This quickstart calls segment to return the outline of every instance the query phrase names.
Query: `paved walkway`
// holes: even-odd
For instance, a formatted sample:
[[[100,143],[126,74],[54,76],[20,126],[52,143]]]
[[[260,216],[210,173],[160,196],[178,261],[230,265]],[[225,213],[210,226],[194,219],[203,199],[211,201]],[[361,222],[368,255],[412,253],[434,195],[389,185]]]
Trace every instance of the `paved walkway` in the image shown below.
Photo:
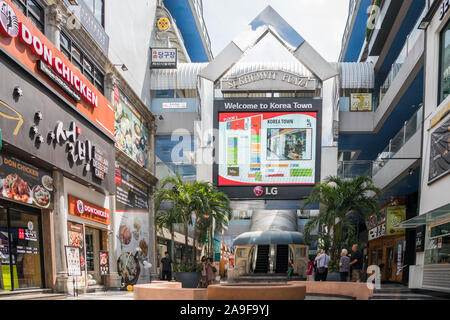
[[[441,293],[435,292],[421,291],[410,289],[408,287],[401,284],[381,284],[381,289],[375,290],[374,295],[370,300],[450,300],[450,294]]]

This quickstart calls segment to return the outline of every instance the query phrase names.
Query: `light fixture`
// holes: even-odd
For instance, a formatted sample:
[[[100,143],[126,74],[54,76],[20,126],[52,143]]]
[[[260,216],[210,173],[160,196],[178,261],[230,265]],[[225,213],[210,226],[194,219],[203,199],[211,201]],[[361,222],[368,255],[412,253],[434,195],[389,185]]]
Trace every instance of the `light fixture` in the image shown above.
[[[121,66],[121,68],[124,72],[128,71],[128,69],[126,65],[124,64],[114,64],[114,66]]]
[[[161,115],[160,114],[158,119],[160,120],[164,120],[164,117]]]
[[[78,1],[76,0],[68,0],[71,5],[78,6]]]
[[[428,27],[430,23],[430,21],[426,21],[424,20],[419,24],[418,29],[422,30],[426,30]]]
[[[408,173],[410,174],[408,175],[412,175],[414,173],[414,169],[410,168]]]

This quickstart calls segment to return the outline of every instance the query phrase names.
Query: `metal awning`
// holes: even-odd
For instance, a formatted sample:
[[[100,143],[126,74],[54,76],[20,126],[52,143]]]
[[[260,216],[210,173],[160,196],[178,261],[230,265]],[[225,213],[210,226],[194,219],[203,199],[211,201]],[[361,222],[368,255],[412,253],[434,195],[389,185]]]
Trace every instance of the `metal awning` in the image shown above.
[[[250,245],[254,244],[258,245],[281,244],[304,244],[303,236],[302,233],[293,231],[280,231],[270,230],[268,231],[263,231],[247,232],[240,235],[234,240],[233,245]]]
[[[397,229],[400,228],[408,228],[406,229],[416,228],[422,225],[426,225],[426,224],[438,222],[450,219],[450,204],[441,208],[427,213],[413,218],[412,219],[406,220],[395,226],[393,228]]]

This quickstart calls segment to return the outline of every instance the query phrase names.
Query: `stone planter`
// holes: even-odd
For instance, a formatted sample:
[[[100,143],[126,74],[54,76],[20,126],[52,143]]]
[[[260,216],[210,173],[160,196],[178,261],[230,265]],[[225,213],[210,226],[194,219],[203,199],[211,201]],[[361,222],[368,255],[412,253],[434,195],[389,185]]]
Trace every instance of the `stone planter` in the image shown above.
[[[329,273],[327,277],[327,281],[340,282],[340,273],[335,271],[330,273]]]
[[[177,272],[175,275],[177,281],[182,283],[182,288],[197,288],[200,280],[201,274],[200,272]]]

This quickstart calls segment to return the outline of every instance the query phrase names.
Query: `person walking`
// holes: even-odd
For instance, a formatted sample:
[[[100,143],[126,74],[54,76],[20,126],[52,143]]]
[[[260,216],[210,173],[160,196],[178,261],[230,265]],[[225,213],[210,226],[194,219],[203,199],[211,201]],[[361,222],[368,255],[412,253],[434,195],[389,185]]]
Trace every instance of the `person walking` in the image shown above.
[[[319,250],[315,259],[314,260],[314,281],[320,281],[320,277],[318,265],[317,258],[321,255],[321,251]]]
[[[288,273],[288,280],[290,280],[293,274],[294,270],[294,264],[293,260],[289,260]]]
[[[350,264],[350,259],[347,255],[348,251],[346,249],[342,249],[339,265],[340,279],[341,282],[347,282],[347,278],[349,273],[349,267],[350,269],[349,262]]]
[[[207,286],[207,260],[205,256],[204,255],[201,259],[201,264],[202,268],[200,280],[200,288],[206,288]]]
[[[172,281],[173,266],[173,262],[170,258],[168,252],[165,252],[165,258],[162,258],[160,263],[160,267],[162,271],[162,280]]]
[[[318,268],[319,276],[320,281],[326,281],[328,273],[328,266],[330,258],[327,254],[327,250],[325,249],[321,249],[321,253],[319,257],[316,258],[318,264]]]
[[[206,270],[207,274],[207,285],[210,285],[215,283],[216,279],[215,280],[217,269],[214,267],[212,258],[207,258]]]
[[[312,258],[311,257],[308,263],[306,277],[307,275],[307,281],[314,281],[314,278],[313,274],[314,270],[314,263]]]
[[[362,263],[363,263],[362,258],[363,260],[362,253],[358,250],[358,246],[359,245],[355,244],[352,246],[352,250],[351,261],[349,264],[351,266],[352,270],[352,281],[355,282],[360,282],[361,277]]]

